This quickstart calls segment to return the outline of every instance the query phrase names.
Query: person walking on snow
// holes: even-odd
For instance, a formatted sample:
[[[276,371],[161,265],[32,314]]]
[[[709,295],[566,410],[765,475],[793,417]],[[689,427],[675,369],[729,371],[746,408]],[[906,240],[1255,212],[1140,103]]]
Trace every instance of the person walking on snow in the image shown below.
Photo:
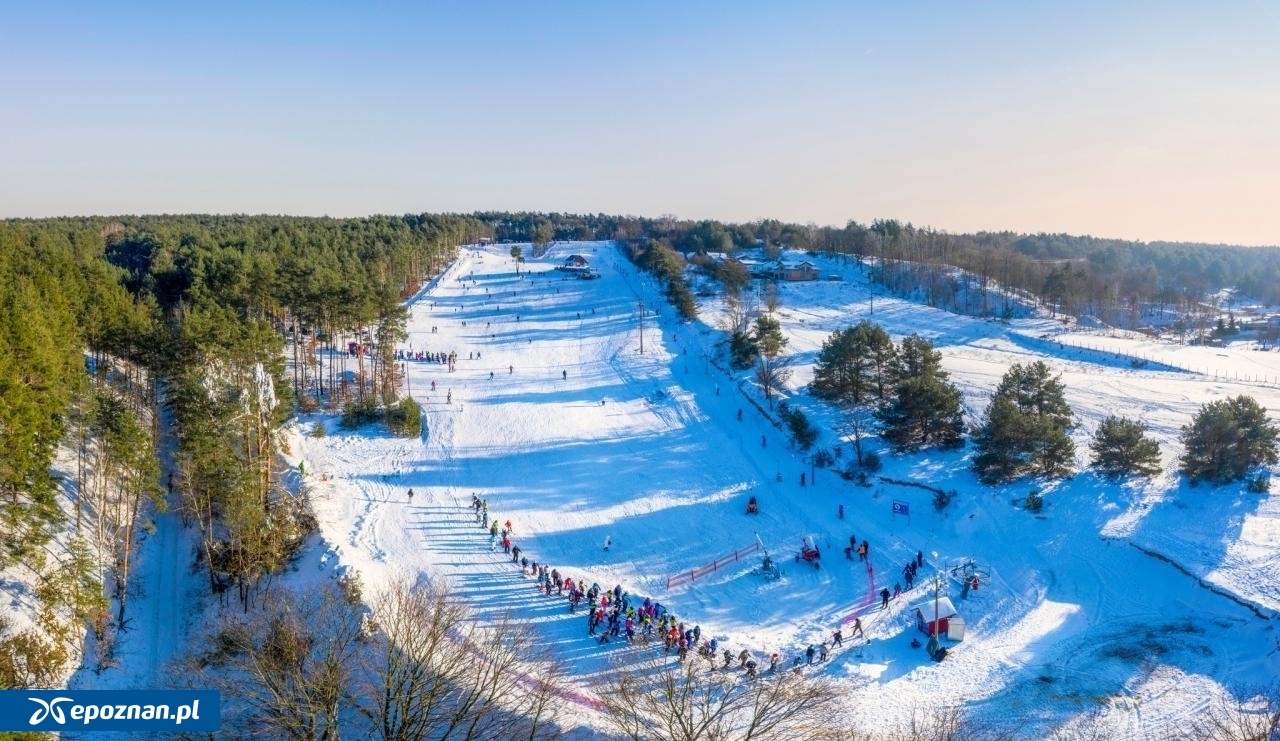
[[[856,617],[851,634],[851,636],[855,634],[865,639],[865,635],[861,621],[860,617]]]
[[[887,609],[889,605],[889,602],[891,594],[888,588],[884,588],[880,591],[880,595],[882,600],[881,605],[881,609]]]
[[[412,488],[409,488],[407,494],[408,500],[411,502],[414,495],[414,492]]]

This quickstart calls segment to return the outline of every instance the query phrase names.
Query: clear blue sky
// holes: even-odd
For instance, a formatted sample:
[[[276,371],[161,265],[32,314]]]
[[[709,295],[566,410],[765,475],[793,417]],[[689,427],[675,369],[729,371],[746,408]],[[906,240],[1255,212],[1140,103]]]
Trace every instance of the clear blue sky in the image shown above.
[[[887,217],[948,230],[1064,231],[1114,237],[1280,244],[1280,5],[1269,3],[785,2],[418,2],[0,3],[0,216],[182,212],[228,212],[348,215],[497,209],[600,212],[742,221],[765,218],[838,225]]]

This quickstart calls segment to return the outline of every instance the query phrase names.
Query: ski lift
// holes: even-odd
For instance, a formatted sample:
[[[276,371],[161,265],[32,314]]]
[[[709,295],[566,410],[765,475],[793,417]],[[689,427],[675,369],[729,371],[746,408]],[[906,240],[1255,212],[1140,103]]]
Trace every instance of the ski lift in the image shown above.
[[[758,532],[754,534],[761,551],[765,552],[761,563],[760,572],[766,579],[773,580],[781,577],[781,572],[775,561],[771,558],[760,537]]]

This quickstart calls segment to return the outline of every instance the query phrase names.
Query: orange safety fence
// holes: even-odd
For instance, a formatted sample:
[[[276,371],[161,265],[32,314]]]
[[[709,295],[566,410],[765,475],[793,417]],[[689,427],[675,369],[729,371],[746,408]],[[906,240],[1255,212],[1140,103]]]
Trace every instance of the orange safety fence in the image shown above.
[[[738,561],[743,557],[759,551],[761,547],[760,542],[756,541],[746,547],[736,550],[731,554],[718,559],[709,564],[670,576],[667,581],[667,590],[685,583],[690,583],[717,571],[722,567]]]

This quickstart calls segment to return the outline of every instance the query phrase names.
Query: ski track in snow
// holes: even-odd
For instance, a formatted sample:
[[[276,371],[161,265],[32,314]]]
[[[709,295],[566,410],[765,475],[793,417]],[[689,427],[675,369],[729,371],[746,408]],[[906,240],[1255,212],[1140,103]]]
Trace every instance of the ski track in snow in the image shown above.
[[[1190,489],[1172,475],[1116,486],[1085,474],[1043,485],[1047,509],[1039,518],[1015,507],[1033,481],[992,488],[977,486],[960,453],[886,456],[884,475],[958,491],[946,513],[934,512],[929,491],[879,482],[860,488],[810,464],[761,413],[769,405],[727,373],[716,343],[717,304],[702,305],[700,322],[679,323],[655,286],[604,243],[558,243],[516,272],[505,247],[462,250],[458,261],[411,302],[409,347],[459,352],[456,372],[436,364],[409,362],[409,387],[426,414],[422,441],[395,440],[372,430],[334,431],[325,439],[294,435],[293,450],[306,459],[318,518],[338,557],[376,591],[397,573],[425,573],[463,595],[482,616],[510,608],[536,623],[577,680],[574,696],[587,705],[599,678],[648,650],[587,639],[584,609],[570,616],[565,599],[542,597],[472,518],[471,492],[488,500],[491,517],[515,524],[513,540],[531,558],[578,578],[654,598],[731,649],[783,653],[782,665],[859,616],[870,641],[834,651],[829,661],[806,669],[849,684],[846,714],[867,728],[903,727],[920,710],[963,701],[982,718],[1043,729],[1080,721],[1095,707],[1112,738],[1154,738],[1236,684],[1280,674],[1277,650],[1264,651],[1269,624],[1172,568],[1127,546],[1125,539],[1171,556],[1191,571],[1262,608],[1275,611],[1280,580],[1280,498]],[[1044,360],[1061,376],[1082,427],[1075,432],[1078,466],[1086,465],[1091,427],[1107,413],[1142,419],[1160,440],[1167,469],[1176,466],[1178,431],[1205,401],[1248,392],[1272,410],[1280,406],[1280,392],[1230,378],[1161,368],[1195,368],[1210,358],[1199,349],[1064,334],[1056,320],[1032,319],[1005,324],[960,317],[881,295],[868,316],[865,285],[847,268],[844,283],[782,284],[780,322],[808,364],[829,334],[867,317],[898,338],[915,331],[933,339],[975,420],[1010,363]],[[966,637],[938,664],[913,647],[915,607],[930,605],[934,574],[969,557],[992,572],[991,580],[962,600],[957,580],[939,580],[967,622]],[[667,591],[667,578],[711,563],[752,543],[757,535],[784,572],[776,582],[758,576],[759,553]],[[787,393],[821,429],[831,430],[837,418],[797,388],[813,374],[801,364]],[[914,588],[880,611],[878,589],[893,585],[918,550],[927,556]],[[582,253],[604,277],[584,282],[551,270],[573,252]],[[814,535],[823,552],[819,570],[793,559],[802,535]],[[871,568],[842,556],[850,534],[871,541]],[[912,519],[890,516],[893,500],[909,502]],[[761,514],[744,515],[745,500],[758,496]],[[640,351],[640,300],[645,302],[643,355]]]

